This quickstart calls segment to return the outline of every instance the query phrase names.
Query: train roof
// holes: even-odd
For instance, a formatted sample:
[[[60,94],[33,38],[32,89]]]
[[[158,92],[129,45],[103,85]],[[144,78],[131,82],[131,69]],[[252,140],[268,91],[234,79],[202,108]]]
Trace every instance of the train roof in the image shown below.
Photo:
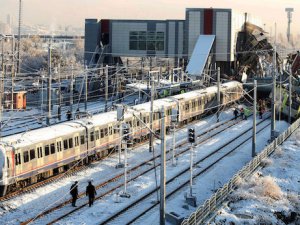
[[[13,145],[16,148],[18,148],[48,140],[50,136],[51,137],[55,138],[67,135],[72,133],[76,130],[81,131],[84,129],[81,124],[75,121],[69,121],[63,123],[54,125],[47,127],[41,128],[18,134],[12,135],[2,138],[2,143],[9,145]]]
[[[199,95],[203,95],[209,93],[216,93],[217,91],[217,86],[211,86],[206,88],[193,91],[177,95],[171,97],[174,98],[177,100],[183,100],[192,99],[198,97]],[[242,86],[240,85],[242,84],[236,81],[229,81],[231,82],[223,83],[221,85],[221,90],[225,88],[229,88],[238,86]]]
[[[79,132],[84,131],[85,127],[98,126],[116,122],[117,120],[117,111],[109,111],[111,112],[102,113],[94,115],[90,118],[84,118],[72,121],[65,122],[47,127],[29,131],[28,132],[12,135],[2,138],[2,143],[9,145],[13,145],[15,148],[19,148],[33,144],[36,144],[44,141],[49,140],[49,137],[56,138],[64,136],[69,135],[75,132]],[[154,111],[159,111],[162,106],[170,106],[180,100],[194,98],[200,95],[208,93],[214,93],[217,91],[217,87],[214,86],[203,89],[189,92],[161,99],[155,100],[153,105]],[[125,119],[132,116],[132,112],[150,112],[150,102],[146,102],[132,107],[124,114]],[[221,84],[221,88],[231,87],[235,87],[242,84],[238,82],[233,81],[231,82]]]

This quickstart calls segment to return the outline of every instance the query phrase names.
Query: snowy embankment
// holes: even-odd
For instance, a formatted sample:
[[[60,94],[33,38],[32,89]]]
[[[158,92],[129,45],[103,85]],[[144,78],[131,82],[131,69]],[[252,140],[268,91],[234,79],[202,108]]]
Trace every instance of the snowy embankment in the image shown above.
[[[263,163],[263,167],[247,180],[242,180],[238,189],[230,195],[228,201],[218,213],[218,214],[214,220],[214,224],[300,224],[300,139],[300,128],[281,146],[282,147],[277,149],[273,155]]]

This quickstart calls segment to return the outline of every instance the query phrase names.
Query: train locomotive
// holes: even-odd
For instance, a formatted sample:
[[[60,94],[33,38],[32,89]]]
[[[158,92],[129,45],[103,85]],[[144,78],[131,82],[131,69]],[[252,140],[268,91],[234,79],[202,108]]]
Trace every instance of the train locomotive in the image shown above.
[[[91,117],[74,120],[38,129],[33,130],[20,134],[11,135],[3,138],[0,145],[0,196],[4,196],[8,193],[43,180],[68,170],[75,165],[80,164],[87,163],[97,158],[101,158],[106,156],[112,151],[119,142],[121,137],[117,128],[119,124],[116,110],[104,113],[98,114]],[[160,114],[154,112],[159,112],[163,104],[166,118],[165,120],[167,129],[171,126],[171,117],[172,109],[177,109],[179,125],[186,124],[194,119],[198,119],[209,110],[216,110],[217,102],[217,86],[210,87],[160,99],[154,101],[153,126],[153,130],[159,132],[160,126]],[[124,122],[129,126],[133,144],[147,138],[149,134],[149,131],[144,124],[149,124],[150,107],[150,103],[148,102],[128,108],[124,115]],[[221,84],[221,104],[226,105],[230,104],[240,99],[243,95],[243,88],[241,83],[234,81]]]

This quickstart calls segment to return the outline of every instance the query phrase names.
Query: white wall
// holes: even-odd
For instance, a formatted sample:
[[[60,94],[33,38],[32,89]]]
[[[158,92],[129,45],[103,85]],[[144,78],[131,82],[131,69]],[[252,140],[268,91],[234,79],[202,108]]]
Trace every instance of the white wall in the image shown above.
[[[168,49],[166,38],[167,38],[166,35],[167,37],[166,30],[166,23],[156,23],[156,32],[164,32],[164,51],[156,51],[156,54],[159,55],[164,55],[166,51],[167,47]]]
[[[183,53],[183,49],[184,33],[184,22],[179,22],[179,27],[178,32],[177,36],[178,34],[178,57],[182,57]]]
[[[189,11],[188,14],[188,18],[187,18],[189,22],[188,26],[188,36],[189,34],[188,41],[188,54],[189,58],[191,56],[195,45],[199,35],[200,35],[201,13],[200,11]]]
[[[175,33],[175,24],[177,23],[173,22],[168,22],[169,26],[169,30],[168,45],[168,53],[171,58],[175,53],[175,35],[178,35],[176,34]]]
[[[230,16],[229,12],[217,12],[216,15],[216,61],[227,61],[228,47],[229,46],[231,45],[230,41],[228,38],[229,26],[229,22]]]
[[[134,55],[145,54],[146,56],[147,51],[133,50],[129,50],[129,35],[130,31],[147,31],[147,23],[143,23],[127,22],[112,21],[112,53],[117,55],[121,55],[125,54],[129,56]]]

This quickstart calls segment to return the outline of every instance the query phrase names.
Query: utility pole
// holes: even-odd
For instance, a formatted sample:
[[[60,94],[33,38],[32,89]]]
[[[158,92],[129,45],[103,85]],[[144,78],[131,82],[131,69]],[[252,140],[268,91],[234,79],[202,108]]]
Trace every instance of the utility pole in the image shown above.
[[[20,72],[20,52],[21,38],[21,34],[22,16],[21,18],[22,14],[22,0],[19,0],[19,18],[18,33],[18,55],[17,70],[18,75]]]
[[[274,140],[275,136],[275,119],[276,115],[275,112],[276,94],[276,47],[274,47],[273,52],[273,80],[272,95],[272,99],[271,116],[271,141]]]
[[[73,65],[72,63],[71,68],[71,75],[70,90],[70,109],[69,109],[72,114],[73,108],[73,90],[74,82],[73,84],[74,80],[74,76],[73,69],[74,71]]]
[[[252,145],[252,157],[255,157],[256,155],[256,116],[257,100],[257,80],[254,80],[254,93],[253,98],[254,102],[253,107],[253,128]]]
[[[161,110],[161,157],[160,176],[160,225],[165,225],[165,202],[166,182],[166,170],[165,172],[166,166],[166,142],[165,138],[166,134],[165,123],[165,118],[164,105]]]
[[[62,102],[61,87],[61,79],[60,74],[61,76],[60,71],[60,64],[59,62],[58,66],[57,70],[58,69],[57,73],[58,71],[58,75],[59,89],[59,103],[58,114],[58,118],[61,122],[61,108]]]
[[[51,45],[51,40],[48,46],[48,88],[47,86],[48,92],[47,96],[48,106],[48,114],[46,122],[48,126],[50,125],[51,113],[51,83],[52,79],[51,74],[52,76],[51,71],[51,53],[52,55],[51,50],[52,46]]]
[[[14,63],[15,65],[14,56],[15,52],[14,49],[15,45],[14,47],[15,43],[14,45],[14,37],[12,36],[11,48],[12,54],[12,58],[11,73],[11,107],[10,107],[13,112],[14,106]]]
[[[149,76],[151,80],[151,95],[150,112],[150,129],[153,130],[153,110],[154,94],[155,91],[154,84],[153,74],[150,70],[149,75]],[[153,150],[153,135],[151,131],[149,134],[149,152],[152,152]]]
[[[219,105],[221,105],[220,96],[220,67],[218,67],[217,76],[217,90],[218,88],[217,93],[217,99],[218,103],[217,114],[217,122],[219,122],[219,114],[221,106]]]
[[[123,127],[124,113],[124,106],[122,105],[118,105],[117,110],[117,120],[119,124],[119,137],[118,154],[118,165],[117,163],[116,168],[123,168],[124,166],[124,164],[122,164],[121,159],[122,139],[123,141]],[[125,129],[124,130],[125,132]]]
[[[289,112],[288,121],[290,125],[292,121],[291,117],[292,117],[291,113],[292,115],[292,72],[290,69],[289,74]]]
[[[130,198],[130,194],[128,193],[127,192],[127,147],[129,146],[127,146],[129,139],[129,131],[130,127],[126,124],[124,124],[123,135],[122,137],[124,146],[124,192],[120,195],[121,197]]]
[[[105,72],[105,112],[109,111],[108,110],[108,105],[107,107],[108,101],[108,65],[106,65]]]
[[[190,196],[193,196],[193,143],[191,143],[190,152],[190,186],[189,184],[190,188],[189,186],[190,190]]]
[[[176,166],[177,163],[175,162],[176,150],[176,141],[175,136],[176,126],[177,121],[178,123],[178,118],[177,120],[178,113],[177,109],[172,109],[172,114],[171,118],[172,126],[172,146],[173,144],[172,149],[172,165],[175,166]]]
[[[3,43],[4,39],[3,37],[1,40],[2,53],[1,56],[2,61],[1,64],[1,68],[3,74],[4,71],[4,41]]]
[[[88,73],[87,66],[85,66],[85,112],[87,112],[87,108],[88,94]]]

